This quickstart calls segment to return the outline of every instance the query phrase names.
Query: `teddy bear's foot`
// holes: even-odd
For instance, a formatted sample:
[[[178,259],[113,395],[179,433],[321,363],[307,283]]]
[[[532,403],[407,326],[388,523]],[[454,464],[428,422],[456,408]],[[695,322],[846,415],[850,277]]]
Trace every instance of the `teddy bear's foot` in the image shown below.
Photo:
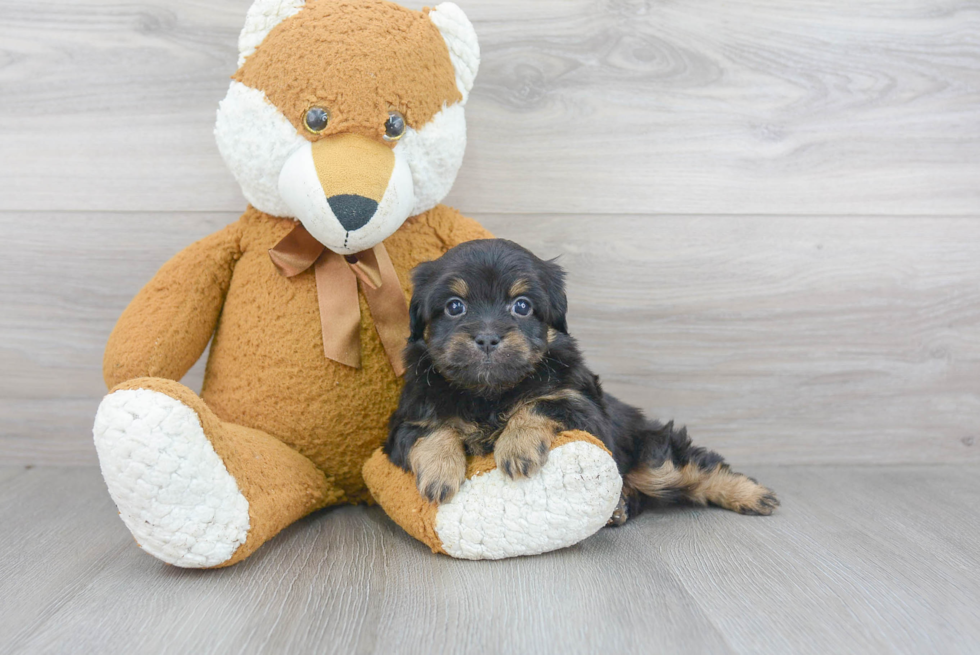
[[[94,437],[104,478],[122,519],[142,548],[163,561],[177,566],[200,568],[216,566],[227,561],[246,540],[250,525],[248,503],[204,432],[196,413],[185,404],[160,392],[143,389],[118,390],[105,398],[99,407],[94,428]]]
[[[220,421],[195,393],[173,381],[151,378],[130,382],[106,396],[99,407],[93,432],[102,472],[123,521],[143,549],[168,564],[190,568],[207,568],[227,565],[243,559],[284,527],[309,512],[337,500],[336,492],[309,460],[263,432]]]
[[[513,480],[497,469],[492,455],[471,460],[467,472],[467,479],[451,501],[438,505],[430,503],[419,495],[412,475],[391,464],[379,449],[366,464],[363,472],[373,496],[395,522],[435,551],[464,559],[495,559],[543,553],[572,545],[590,536],[606,524],[621,498],[622,480],[613,458],[601,443],[590,435],[580,432],[562,433],[554,442],[547,463],[529,478]]]

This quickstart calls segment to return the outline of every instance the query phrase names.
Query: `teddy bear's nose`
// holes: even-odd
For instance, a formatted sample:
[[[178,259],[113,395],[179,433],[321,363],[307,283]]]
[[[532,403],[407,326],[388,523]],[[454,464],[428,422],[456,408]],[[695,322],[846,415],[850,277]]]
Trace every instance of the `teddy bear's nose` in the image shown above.
[[[367,224],[374,215],[379,203],[365,196],[350,194],[333,195],[327,199],[329,206],[340,223],[348,232],[357,230]]]

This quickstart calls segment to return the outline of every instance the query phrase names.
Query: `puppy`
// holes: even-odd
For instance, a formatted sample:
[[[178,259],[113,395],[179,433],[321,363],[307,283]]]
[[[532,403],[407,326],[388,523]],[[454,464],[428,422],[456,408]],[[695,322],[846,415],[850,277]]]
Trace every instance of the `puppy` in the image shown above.
[[[684,430],[644,418],[642,412],[603,392],[598,377],[587,368],[567,327],[563,269],[553,262],[542,260],[512,241],[493,239],[468,242],[451,249],[437,260],[419,265],[413,272],[414,293],[410,305],[410,338],[404,354],[407,371],[399,406],[391,418],[385,451],[393,463],[415,474],[419,491],[432,502],[447,502],[465,480],[466,456],[493,453],[499,470],[511,478],[531,477],[547,460],[551,442],[561,430],[584,430],[601,440],[612,453],[624,480],[623,497],[610,523],[621,524],[640,509],[644,498],[662,501],[682,499],[701,504],[714,504],[740,513],[769,515],[779,503],[772,491],[729,468],[720,455],[693,445]]]

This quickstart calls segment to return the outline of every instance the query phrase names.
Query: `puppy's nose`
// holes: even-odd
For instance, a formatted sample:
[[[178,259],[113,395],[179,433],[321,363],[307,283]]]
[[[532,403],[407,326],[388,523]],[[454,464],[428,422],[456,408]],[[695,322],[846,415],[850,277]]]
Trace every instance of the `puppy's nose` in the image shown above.
[[[489,332],[485,332],[477,335],[474,340],[478,347],[485,351],[489,355],[492,351],[496,349],[499,344],[501,339],[497,334]]]
[[[378,207],[378,202],[364,196],[351,194],[333,195],[327,199],[330,207],[334,214],[346,231],[354,231],[366,225],[374,215]]]

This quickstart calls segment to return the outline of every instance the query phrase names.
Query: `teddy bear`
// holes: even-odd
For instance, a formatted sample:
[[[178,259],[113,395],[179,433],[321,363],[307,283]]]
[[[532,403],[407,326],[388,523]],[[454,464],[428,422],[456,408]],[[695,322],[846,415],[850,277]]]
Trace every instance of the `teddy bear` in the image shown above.
[[[478,223],[441,204],[456,178],[467,139],[464,108],[480,62],[475,30],[460,8],[449,2],[419,12],[378,0],[255,0],[239,39],[239,66],[217,111],[215,134],[219,150],[249,204],[239,220],[186,248],[167,262],[130,302],[110,335],[104,357],[104,377],[110,391],[98,407],[93,432],[103,477],[123,521],[144,551],[169,564],[192,568],[220,568],[243,560],[288,525],[316,510],[344,503],[378,503],[397,524],[435,551],[462,558],[489,559],[540,553],[577,543],[604,526],[620,500],[621,478],[610,453],[592,435],[570,431],[555,441],[548,464],[530,479],[514,481],[495,470],[492,457],[472,459],[463,488],[452,501],[437,506],[420,497],[412,475],[391,464],[380,449],[400,391],[411,269],[460,243],[490,236]],[[178,382],[211,343],[201,394]]]

